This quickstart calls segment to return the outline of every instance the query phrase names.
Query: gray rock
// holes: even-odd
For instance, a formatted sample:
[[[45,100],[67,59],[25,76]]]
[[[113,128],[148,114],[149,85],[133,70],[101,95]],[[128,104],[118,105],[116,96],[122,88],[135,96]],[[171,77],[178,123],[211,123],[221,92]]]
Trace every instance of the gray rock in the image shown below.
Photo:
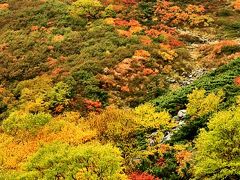
[[[185,109],[184,110],[180,110],[177,115],[180,119],[184,119],[186,117],[187,113]]]
[[[180,121],[178,125],[181,126],[185,124],[185,122],[184,121]]]
[[[154,146],[156,142],[154,139],[150,138],[149,140],[149,144],[150,146]]]
[[[179,121],[181,119],[177,116],[175,116],[172,118],[176,121]]]
[[[165,135],[160,142],[161,143],[163,143],[167,141],[171,140],[171,136],[174,134],[171,132],[167,131]]]
[[[149,136],[156,136],[158,133],[158,131],[156,131],[154,132]]]

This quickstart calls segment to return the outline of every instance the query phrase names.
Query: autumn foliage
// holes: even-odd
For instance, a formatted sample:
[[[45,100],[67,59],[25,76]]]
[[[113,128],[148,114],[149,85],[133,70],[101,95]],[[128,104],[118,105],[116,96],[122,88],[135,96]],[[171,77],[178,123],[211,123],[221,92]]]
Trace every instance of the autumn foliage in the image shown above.
[[[144,173],[138,172],[133,172],[129,177],[130,180],[161,180],[159,178],[155,178],[155,177],[147,173],[143,172]]]
[[[205,15],[204,16],[205,10],[204,6],[190,5],[192,4],[189,5],[184,9],[180,7],[169,1],[163,1],[158,1],[155,11],[155,15],[161,23],[172,26],[182,25],[186,24],[192,26],[207,26],[213,21],[209,16]]]
[[[238,11],[240,10],[240,1],[238,0],[236,0],[233,4],[234,9]]]
[[[26,0],[0,1],[0,179],[12,180],[17,179],[124,180],[229,179],[240,179],[238,158],[239,142],[239,133],[237,124],[239,120],[240,86],[239,59],[240,55],[239,36],[239,0],[232,2],[224,0],[199,1],[145,0]]]
[[[239,77],[235,77],[234,82],[234,83],[236,86],[240,86],[240,77],[238,76]]]

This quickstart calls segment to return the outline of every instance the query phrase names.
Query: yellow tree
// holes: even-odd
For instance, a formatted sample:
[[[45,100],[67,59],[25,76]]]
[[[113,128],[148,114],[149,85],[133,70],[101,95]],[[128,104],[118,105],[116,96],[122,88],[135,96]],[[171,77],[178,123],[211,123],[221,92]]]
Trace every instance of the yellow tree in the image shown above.
[[[202,130],[199,136],[196,141],[195,162],[193,169],[194,169],[194,173],[195,179],[239,179],[240,177],[240,125],[240,107],[236,108],[237,109],[226,111],[222,111],[218,113],[209,121],[208,126],[208,130]]]
[[[72,4],[70,10],[70,14],[75,17],[90,18],[96,17],[100,11],[103,7],[101,3],[97,0],[78,0],[73,3]]]

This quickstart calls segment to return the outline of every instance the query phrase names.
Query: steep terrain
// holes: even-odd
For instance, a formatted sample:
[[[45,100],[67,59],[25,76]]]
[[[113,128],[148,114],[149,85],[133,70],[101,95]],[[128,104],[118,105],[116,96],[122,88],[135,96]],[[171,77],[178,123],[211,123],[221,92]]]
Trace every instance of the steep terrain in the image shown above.
[[[218,0],[205,1],[153,0],[0,0],[0,175],[0,179],[117,179],[143,180],[166,179],[240,179],[240,146],[239,142],[240,134],[239,121],[240,113],[240,1]]]

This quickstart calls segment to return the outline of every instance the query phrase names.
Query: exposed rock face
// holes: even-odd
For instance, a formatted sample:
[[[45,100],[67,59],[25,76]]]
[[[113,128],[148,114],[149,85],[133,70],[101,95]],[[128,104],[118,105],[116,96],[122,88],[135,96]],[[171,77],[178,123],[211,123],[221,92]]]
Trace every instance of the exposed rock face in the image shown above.
[[[184,119],[185,118],[187,113],[185,109],[184,110],[180,110],[177,115],[180,119]]]

